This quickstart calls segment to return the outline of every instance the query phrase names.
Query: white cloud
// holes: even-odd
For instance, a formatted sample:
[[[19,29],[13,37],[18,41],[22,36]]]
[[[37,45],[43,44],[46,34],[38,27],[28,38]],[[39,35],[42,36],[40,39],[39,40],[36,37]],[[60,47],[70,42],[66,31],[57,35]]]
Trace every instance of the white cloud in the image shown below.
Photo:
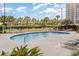
[[[55,14],[59,12],[60,10],[60,9],[48,8],[47,9],[40,12],[40,13],[51,14]]]
[[[39,4],[37,3],[33,3],[33,5]]]
[[[46,6],[50,3],[40,3],[42,4],[35,5],[33,8],[33,10],[36,10],[44,6]]]
[[[34,5],[33,10],[36,10],[43,6],[44,6],[44,4],[40,4],[35,6]]]
[[[25,7],[19,7],[15,9],[17,10],[15,11],[21,12],[25,12],[27,8]]]
[[[61,9],[59,8],[47,8],[47,9],[40,12],[40,14],[46,14],[46,16],[51,17],[55,17],[56,15],[60,15],[60,19],[61,17]],[[64,19],[65,17],[66,9],[64,7],[62,11],[63,17]]]
[[[9,13],[13,11],[13,9],[8,7],[5,8],[5,13]],[[4,8],[2,6],[0,9],[1,14],[2,13],[4,13]]]
[[[59,7],[60,5],[59,4],[55,4],[54,7],[55,8]]]
[[[35,2],[34,6],[35,5],[33,8],[33,10],[38,10],[38,9],[43,7],[47,7],[51,6],[53,8],[60,8],[64,6],[64,5],[56,3],[45,3],[37,4],[37,6]]]

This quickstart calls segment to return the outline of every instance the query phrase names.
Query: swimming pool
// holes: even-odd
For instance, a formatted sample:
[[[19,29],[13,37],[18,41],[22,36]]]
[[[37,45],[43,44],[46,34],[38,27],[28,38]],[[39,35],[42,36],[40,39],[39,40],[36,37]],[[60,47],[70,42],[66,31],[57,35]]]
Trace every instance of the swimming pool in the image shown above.
[[[36,40],[42,40],[40,39],[45,38],[49,36],[61,36],[69,34],[70,33],[64,32],[31,32],[33,33],[28,33],[13,35],[15,36],[10,37],[10,39],[15,41],[19,43],[25,43],[32,42]]]

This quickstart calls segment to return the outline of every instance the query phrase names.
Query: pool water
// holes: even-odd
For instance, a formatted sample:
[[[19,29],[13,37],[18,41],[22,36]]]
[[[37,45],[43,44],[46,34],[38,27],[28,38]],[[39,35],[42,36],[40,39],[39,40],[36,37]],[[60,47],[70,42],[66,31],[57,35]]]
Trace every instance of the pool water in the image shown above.
[[[49,36],[61,36],[69,34],[70,33],[64,32],[34,32],[32,33],[27,33],[15,35],[11,37],[10,38],[10,39],[15,41],[19,43],[25,43],[32,42],[36,40],[42,40],[40,39],[45,38]]]

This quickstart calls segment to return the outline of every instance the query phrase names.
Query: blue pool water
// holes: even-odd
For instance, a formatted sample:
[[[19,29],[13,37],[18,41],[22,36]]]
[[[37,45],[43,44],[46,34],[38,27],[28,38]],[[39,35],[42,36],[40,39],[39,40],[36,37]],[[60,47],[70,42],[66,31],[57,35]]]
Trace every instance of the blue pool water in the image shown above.
[[[15,41],[19,43],[23,43],[32,42],[36,40],[41,40],[43,38],[50,36],[61,36],[69,34],[70,33],[64,32],[35,32],[31,33],[27,33],[15,35],[11,37],[10,38],[10,39]]]

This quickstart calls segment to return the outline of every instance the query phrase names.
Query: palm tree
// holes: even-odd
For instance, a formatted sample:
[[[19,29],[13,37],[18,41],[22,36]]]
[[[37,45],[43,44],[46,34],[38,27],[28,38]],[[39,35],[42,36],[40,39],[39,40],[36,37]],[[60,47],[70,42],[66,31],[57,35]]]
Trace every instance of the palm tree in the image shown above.
[[[32,25],[36,25],[37,20],[35,19],[37,18],[32,18],[32,19],[31,23],[32,21]]]
[[[56,16],[57,21],[60,17],[60,15],[56,15]]]
[[[30,26],[30,23],[29,25],[31,18],[29,16],[25,16],[24,19],[23,23],[24,22],[26,22],[26,25]]]
[[[60,15],[56,15],[57,22],[58,26],[57,24],[57,31],[58,29],[59,24],[58,21],[60,17]]]
[[[47,26],[47,22],[49,21],[49,17],[44,17],[46,18],[42,19],[42,25]]]

